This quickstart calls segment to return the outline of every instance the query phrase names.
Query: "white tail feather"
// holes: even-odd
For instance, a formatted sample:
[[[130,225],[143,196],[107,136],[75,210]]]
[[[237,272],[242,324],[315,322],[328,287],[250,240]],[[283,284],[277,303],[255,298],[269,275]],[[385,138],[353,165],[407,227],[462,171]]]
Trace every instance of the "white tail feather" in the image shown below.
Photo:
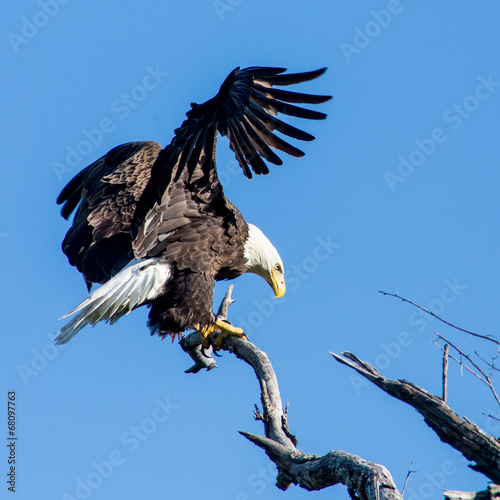
[[[135,308],[156,297],[164,291],[166,282],[171,278],[171,266],[157,258],[152,258],[139,262],[135,260],[106,283],[94,291],[79,305],[60,319],[64,319],[78,312],[78,314],[59,331],[56,340],[56,344],[63,344],[67,342],[88,324],[94,325],[101,321],[112,323]]]

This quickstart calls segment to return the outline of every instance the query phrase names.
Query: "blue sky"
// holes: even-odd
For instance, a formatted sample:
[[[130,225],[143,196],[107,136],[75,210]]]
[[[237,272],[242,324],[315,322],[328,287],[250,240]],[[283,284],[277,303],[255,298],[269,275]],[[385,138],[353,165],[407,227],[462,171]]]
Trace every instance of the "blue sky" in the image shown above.
[[[237,170],[225,139],[219,141],[217,164],[228,197],[271,238],[284,260],[289,287],[284,299],[272,300],[268,284],[253,275],[236,279],[230,320],[246,329],[252,340],[269,355],[279,379],[282,399],[290,402],[290,425],[305,452],[321,454],[339,448],[387,466],[401,489],[412,459],[415,471],[407,488],[406,498],[441,498],[442,488],[472,490],[485,488],[487,480],[469,469],[462,457],[441,442],[415,411],[366,383],[327,354],[347,350],[376,365],[387,377],[408,379],[439,395],[441,388],[441,353],[432,343],[434,329],[458,343],[470,354],[476,349],[486,357],[495,353],[378,291],[399,292],[465,328],[499,335],[499,252],[500,69],[498,63],[498,2],[363,1],[303,2],[230,0],[181,2],[88,2],[41,0],[8,5],[0,22],[3,91],[1,95],[3,171],[0,198],[0,255],[2,259],[2,395],[16,391],[18,430],[17,499],[182,499],[349,498],[343,486],[310,494],[294,486],[284,493],[274,488],[275,470],[263,452],[238,435],[237,430],[263,434],[263,427],[252,419],[253,404],[259,401],[258,385],[250,368],[227,353],[218,361],[219,369],[193,375],[183,374],[192,363],[178,345],[148,336],[145,310],[137,310],[114,326],[102,325],[84,330],[64,348],[55,348],[52,339],[59,326],[56,320],[86,297],[84,282],[59,249],[69,224],[60,217],[55,197],[74,174],[115,146],[133,140],[155,140],[166,146],[192,101],[202,102],[214,95],[226,75],[236,66],[274,65],[300,71],[329,66],[323,78],[300,86],[300,90],[334,95],[334,99],[320,107],[330,116],[323,122],[290,121],[316,136],[315,142],[304,144],[305,158],[288,158],[267,177],[248,180]],[[500,412],[486,386],[454,364],[450,367],[449,405],[492,434],[500,435],[500,425],[483,414]],[[217,306],[228,284],[222,283],[215,292]],[[6,450],[0,471],[7,473]]]

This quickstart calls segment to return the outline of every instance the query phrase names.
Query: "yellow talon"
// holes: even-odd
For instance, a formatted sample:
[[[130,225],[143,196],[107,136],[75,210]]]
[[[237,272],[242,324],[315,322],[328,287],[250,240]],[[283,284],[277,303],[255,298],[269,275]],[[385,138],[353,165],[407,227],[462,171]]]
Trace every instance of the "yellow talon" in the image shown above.
[[[194,330],[198,332],[200,334],[202,341],[202,346],[206,349],[210,347],[209,337],[217,328],[215,324],[213,324],[206,326],[202,327],[198,324],[194,325]]]
[[[217,349],[221,348],[223,342],[227,336],[235,336],[239,338],[248,339],[244,332],[242,328],[235,327],[229,323],[217,318],[215,323],[220,331],[221,332],[217,338],[214,343],[214,347]]]
[[[216,318],[216,322],[212,325],[216,325],[215,329],[218,329],[223,333],[229,334],[240,337],[245,334],[244,333],[242,328],[235,327],[231,324],[225,321],[218,318]]]
[[[209,337],[214,331],[221,331],[214,344],[215,348],[220,348],[224,340],[228,336],[235,336],[241,338],[247,339],[247,337],[244,333],[242,328],[235,327],[226,321],[216,318],[215,322],[205,327],[200,327],[199,323],[193,328],[199,333],[202,339],[202,344],[204,348],[208,348],[210,346]]]

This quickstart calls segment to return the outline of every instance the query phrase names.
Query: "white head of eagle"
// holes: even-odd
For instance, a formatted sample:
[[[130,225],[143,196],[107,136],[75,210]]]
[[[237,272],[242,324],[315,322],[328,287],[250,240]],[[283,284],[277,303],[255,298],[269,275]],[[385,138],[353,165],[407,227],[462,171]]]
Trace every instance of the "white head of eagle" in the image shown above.
[[[222,84],[217,95],[203,104],[192,104],[185,121],[175,131],[171,143],[164,148],[155,142],[133,142],[116,147],[77,174],[62,191],[56,202],[63,205],[61,212],[66,219],[77,209],[72,226],[67,233],[62,245],[70,263],[81,272],[89,290],[95,284],[102,284],[65,317],[77,313],[60,331],[56,341],[60,344],[68,341],[86,325],[103,321],[112,323],[135,308],[145,305],[150,308],[148,323],[151,332],[176,337],[188,329],[196,329],[206,340],[213,329],[232,334],[242,333],[241,329],[229,326],[214,316],[212,300],[215,281],[235,278],[246,272],[256,273],[267,281],[278,298],[285,293],[284,267],[278,252],[259,228],[246,222],[239,210],[227,199],[217,174],[215,154],[218,133],[228,138],[230,147],[246,177],[269,173],[268,163],[278,165],[283,163],[275,150],[300,158],[304,153],[274,132],[302,141],[312,141],[314,137],[278,118],[279,114],[314,120],[325,119],[324,113],[301,107],[296,103],[317,104],[330,100],[330,96],[300,93],[274,88],[312,80],[323,74],[327,68],[301,73],[287,73],[285,68],[251,67],[232,71]]]
[[[284,267],[280,256],[276,249],[269,240],[259,228],[252,224],[248,224],[248,237],[244,246],[244,255],[247,260],[247,271],[258,275],[266,280],[272,288],[277,298],[282,297],[285,293],[286,289],[284,277]]]

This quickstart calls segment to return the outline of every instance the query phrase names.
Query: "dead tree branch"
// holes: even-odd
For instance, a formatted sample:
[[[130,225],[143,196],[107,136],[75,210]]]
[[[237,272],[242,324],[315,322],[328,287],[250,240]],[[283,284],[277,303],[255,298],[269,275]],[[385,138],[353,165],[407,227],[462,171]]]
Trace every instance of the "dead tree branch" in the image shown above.
[[[262,448],[278,468],[277,487],[285,491],[292,483],[308,490],[317,490],[340,483],[346,485],[351,492],[355,492],[361,499],[400,499],[401,497],[395,486],[390,473],[382,466],[364,460],[354,455],[341,451],[332,451],[322,457],[306,454],[296,448],[297,440],[290,432],[288,426],[288,412],[283,412],[277,379],[268,356],[249,341],[229,336],[222,345],[224,349],[232,352],[252,366],[260,384],[263,413],[258,412],[258,418],[264,422],[265,437],[243,432],[241,434],[258,446]]]
[[[385,377],[368,363],[364,362],[351,353],[345,352],[340,355],[330,353],[338,361],[350,367],[392,396],[412,406],[423,416],[425,421],[438,435],[442,441],[448,443],[463,454],[467,459],[476,462],[469,467],[482,473],[496,483],[500,483],[500,441],[484,432],[469,420],[460,418],[442,399],[405,380],[392,380]]]
[[[464,492],[448,490],[444,490],[444,495],[445,499],[454,500],[494,500],[500,498],[500,486],[498,485],[490,484],[487,490],[476,492]]]
[[[234,337],[229,337],[224,340],[223,349],[231,352],[251,366],[254,370],[260,385],[262,409],[263,413],[259,415],[258,419],[264,422],[265,436],[289,450],[296,451],[294,440],[290,436],[288,426],[284,427],[284,419],[286,422],[286,415],[283,411],[277,378],[267,354],[260,350],[252,343],[247,340]]]
[[[351,496],[365,500],[380,499],[388,499],[401,500],[402,498],[395,486],[391,476],[385,467],[362,459],[359,457],[340,450],[330,452],[322,457],[315,455],[309,455],[298,450],[292,451],[270,439],[243,432],[239,432],[245,437],[264,450],[269,457],[278,467],[277,487],[285,491],[292,484],[296,484],[309,491],[318,490],[341,483],[347,486]]]
[[[443,357],[442,380],[442,398],[443,402],[447,403],[448,385],[448,371],[449,349],[450,346],[447,342],[444,347],[443,353]]]
[[[403,497],[406,489],[406,487],[410,478],[410,475],[414,472],[412,469],[414,461],[414,459],[412,459],[404,484],[401,493],[401,494]]]
[[[423,307],[416,303],[397,294],[394,294],[380,290],[378,291],[385,296],[389,296],[397,298],[404,302],[406,302],[423,311],[433,317],[457,330],[461,331],[470,335],[476,337],[492,342],[496,344],[500,347],[500,342],[494,336],[490,335],[479,334],[462,328],[455,325],[449,322],[437,315],[433,312]]]
[[[491,365],[486,362],[480,356],[476,354],[490,369],[490,375],[486,374],[477,363],[475,363],[471,357],[465,353],[454,344],[436,331],[435,333],[439,339],[446,343],[444,350],[440,345],[433,341],[434,344],[436,345],[448,355],[446,347],[450,346],[460,355],[460,360],[453,356],[450,357],[461,366],[463,366],[485,384],[489,387],[498,405],[500,405],[500,399],[496,391],[492,381],[493,370],[495,369],[493,362]],[[472,369],[462,362],[462,358],[468,361],[473,366],[475,370]]]
[[[297,439],[290,431],[288,421],[288,406],[283,410],[277,379],[268,356],[248,340],[230,336],[223,340],[222,349],[231,352],[251,366],[256,374],[260,386],[262,413],[256,405],[254,417],[264,423],[265,437],[243,432],[239,432],[252,442],[263,449],[269,457],[278,467],[277,487],[285,491],[292,483],[308,490],[317,490],[338,484],[346,485],[351,496],[364,500],[403,500],[388,470],[382,466],[343,451],[331,451],[323,457],[307,454],[296,448]],[[200,335],[191,333],[182,342],[182,347],[196,363],[188,372],[195,373],[202,368],[210,369],[215,363],[211,351],[202,349]],[[219,316],[226,320],[228,307],[232,303],[230,287],[219,309]],[[217,340],[215,334],[212,341]]]

